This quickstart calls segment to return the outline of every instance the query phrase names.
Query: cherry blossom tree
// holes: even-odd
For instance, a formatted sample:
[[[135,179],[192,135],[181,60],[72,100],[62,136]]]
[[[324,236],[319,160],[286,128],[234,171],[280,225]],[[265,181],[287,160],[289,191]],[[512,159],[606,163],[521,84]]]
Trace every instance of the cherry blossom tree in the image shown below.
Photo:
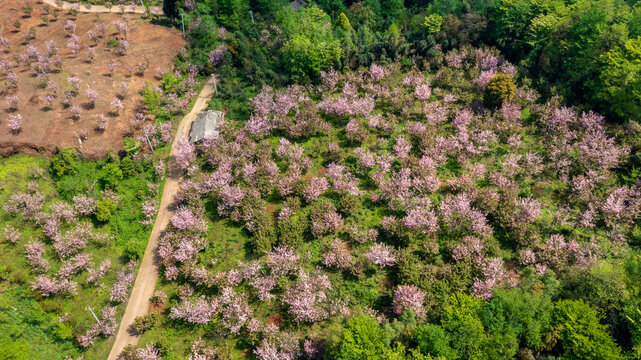
[[[330,245],[327,251],[323,254],[321,262],[328,267],[335,267],[341,269],[348,269],[352,262],[352,257],[346,243],[339,239],[334,239]]]
[[[154,199],[149,199],[142,203],[142,210],[144,217],[145,215],[145,220],[140,221],[141,224],[147,225],[151,225],[153,224],[153,220],[157,212],[157,207],[158,205],[156,200]]]
[[[400,314],[407,309],[411,309],[419,318],[423,318],[426,313],[423,307],[425,294],[420,289],[413,285],[401,285],[395,291],[393,299],[393,306],[395,314]]]
[[[114,303],[118,303],[126,301],[128,298],[128,293],[131,286],[132,286],[135,279],[135,275],[134,270],[136,266],[136,262],[132,260],[126,266],[118,275],[118,276],[110,291],[110,301]]]
[[[300,259],[293,248],[286,246],[280,245],[273,248],[271,251],[267,252],[267,257],[266,261],[272,275],[276,277],[282,276],[291,273],[298,268],[298,263]]]
[[[111,78],[112,77],[116,67],[116,64],[114,63],[108,63],[106,68],[107,70],[107,76],[108,74]]]
[[[56,275],[59,279],[68,279],[79,272],[86,269],[91,259],[90,255],[86,254],[78,254],[68,259],[64,260]]]
[[[64,279],[58,280],[49,278],[44,275],[40,275],[36,277],[34,282],[31,287],[32,290],[39,293],[41,296],[46,297],[53,295],[60,294],[68,294],[73,295],[77,293],[77,283]]]
[[[71,87],[74,92],[76,92],[80,89],[79,88],[81,81],[75,74],[74,76],[70,77],[67,78],[67,81]]]
[[[431,89],[429,84],[423,84],[421,85],[417,85],[415,89],[415,94],[416,98],[422,101],[428,100],[430,98],[431,94]]]
[[[6,241],[12,244],[13,244],[17,243],[20,238],[20,234],[19,230],[13,227],[9,226],[5,226],[4,230],[3,231],[3,236]]]
[[[126,82],[121,82],[119,86],[119,90],[118,94],[121,98],[125,98],[127,96],[128,92],[128,86]]]
[[[93,108],[95,105],[96,100],[97,100],[99,95],[98,91],[95,90],[88,86],[87,87],[85,91],[85,94],[87,98],[89,106]]]
[[[74,21],[70,20],[67,20],[63,28],[68,34],[68,36],[69,36],[75,33],[76,29],[76,25]]]
[[[14,95],[10,95],[5,97],[5,100],[7,104],[9,111],[13,111],[17,110],[19,102],[19,100],[18,96]]]
[[[10,42],[8,38],[4,37],[0,37],[0,47],[3,47],[4,52],[9,52],[10,50]]]
[[[315,200],[323,194],[329,187],[329,183],[325,177],[316,177],[311,179],[310,183],[303,191],[303,196],[308,203]]]
[[[394,249],[387,245],[381,244],[370,245],[369,252],[365,255],[368,260],[377,265],[381,267],[386,267],[394,265],[396,262],[396,257]]]
[[[118,324],[115,318],[117,308],[114,306],[106,306],[101,309],[101,319],[92,325],[88,331],[83,335],[78,336],[77,340],[79,345],[84,348],[90,347],[94,343],[97,336],[108,336],[114,334]]]
[[[403,218],[401,220],[402,225],[411,230],[419,230],[425,234],[433,234],[439,230],[438,219],[435,213],[429,207],[423,206],[418,206],[408,211],[406,216]]]
[[[503,267],[503,261],[499,258],[494,258],[486,261],[482,269],[483,279],[476,279],[473,285],[472,293],[475,295],[480,296],[487,300],[493,296],[493,289],[502,281],[506,278],[505,271]]]
[[[447,197],[439,206],[440,214],[445,224],[452,230],[459,231],[464,229],[482,237],[487,237],[491,235],[492,229],[487,224],[487,219],[479,210],[472,208],[469,198],[466,194],[462,193],[457,195]]]
[[[335,206],[329,202],[323,201],[318,204],[317,206],[313,207],[310,213],[310,217],[312,224],[312,234],[317,237],[334,232],[343,225],[343,219],[336,211]]]
[[[452,258],[457,261],[468,261],[475,264],[480,266],[484,259],[484,254],[485,244],[481,240],[476,237],[472,236],[465,236],[461,241],[459,245],[455,247],[452,253]]]
[[[121,56],[125,56],[129,48],[129,42],[125,39],[120,39],[117,41],[118,45],[116,48],[116,53]]]
[[[223,59],[225,53],[227,49],[224,45],[220,44],[222,45],[217,46],[215,50],[209,52],[208,56],[210,65],[214,66],[215,67],[220,64],[220,63]]]
[[[73,33],[67,43],[67,47],[73,55],[77,54],[80,49],[79,38],[79,37],[74,34]]]
[[[46,109],[52,109],[53,104],[55,100],[55,96],[51,95],[47,95],[43,97],[43,103]]]
[[[91,29],[89,30],[88,30],[86,34],[90,41],[95,44],[98,42],[100,37],[98,33],[95,31]]]
[[[288,312],[294,317],[294,321],[299,322],[316,322],[325,319],[329,314],[323,305],[328,299],[325,292],[333,288],[327,276],[318,271],[309,274],[301,271],[299,274],[298,281],[292,286],[287,289],[283,295],[282,302],[288,306]]]
[[[74,120],[78,120],[79,119],[83,109],[78,106],[75,105],[71,107],[70,111]]]
[[[638,216],[641,212],[641,192],[637,189],[624,186],[611,191],[602,206],[602,210],[606,224],[611,227],[614,227],[620,224],[631,224]]]
[[[118,115],[120,111],[124,110],[124,106],[122,102],[118,97],[114,97],[110,104],[111,105],[113,114]]]
[[[99,114],[98,121],[96,125],[96,130],[102,132],[104,132],[105,131],[107,127],[109,122],[109,118],[103,114]]]
[[[183,205],[181,205],[176,211],[172,217],[171,222],[174,227],[180,230],[186,230],[194,228],[198,220],[196,216],[192,210]]]
[[[8,117],[8,122],[7,122],[10,132],[15,135],[19,134],[21,132],[23,123],[22,118],[23,120],[22,115],[18,114],[9,114]]]
[[[396,143],[393,149],[396,155],[399,159],[404,159],[408,157],[411,150],[411,145],[408,140],[403,137],[397,137],[396,139]]]
[[[7,213],[24,216],[27,220],[35,220],[40,212],[44,203],[44,195],[37,190],[32,192],[21,192],[12,194],[7,201],[3,204],[3,208]]]
[[[48,260],[43,257],[45,250],[45,244],[41,242],[36,240],[37,241],[32,241],[25,246],[26,256],[27,260],[29,261],[30,265],[35,272],[45,273],[49,270],[49,265]]]
[[[369,70],[369,74],[373,81],[377,82],[381,80],[386,74],[386,72],[384,68],[383,67],[373,63],[372,65],[371,63]]]
[[[7,80],[13,89],[18,87],[18,77],[13,71],[9,71],[7,74]]]
[[[160,360],[162,357],[160,352],[155,346],[151,344],[147,344],[146,346],[142,348],[138,348],[136,351],[136,355],[138,359],[143,360]]]
[[[45,44],[46,47],[47,57],[52,57],[58,54],[59,50],[55,41],[53,40],[47,40]]]
[[[91,267],[87,269],[88,274],[86,282],[93,285],[98,285],[102,279],[108,271],[111,265],[111,260],[107,259],[100,263],[100,265],[96,268]]]
[[[213,316],[218,312],[216,306],[208,299],[204,297],[200,297],[200,298],[184,300],[176,306],[172,307],[170,311],[170,317],[173,319],[179,319],[195,324],[206,324],[211,321]]]
[[[128,35],[129,31],[129,27],[126,22],[123,22],[119,20],[114,20],[112,23],[116,29],[116,30],[119,35],[121,34],[125,36],[125,37]]]
[[[176,163],[181,170],[185,170],[190,167],[196,158],[195,147],[192,143],[185,139],[179,141],[176,147],[176,151],[175,156]]]

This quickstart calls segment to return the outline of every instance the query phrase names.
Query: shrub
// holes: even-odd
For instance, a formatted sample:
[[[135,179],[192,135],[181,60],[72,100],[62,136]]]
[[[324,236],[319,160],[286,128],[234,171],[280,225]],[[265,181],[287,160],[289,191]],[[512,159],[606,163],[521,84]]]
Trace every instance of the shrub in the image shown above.
[[[124,250],[124,254],[127,258],[132,259],[140,259],[143,257],[146,247],[146,241],[139,239],[130,239],[127,243]]]
[[[147,83],[144,88],[142,92],[143,103],[145,104],[147,108],[154,116],[156,121],[165,122],[171,119],[171,115],[167,111],[163,105],[162,100],[162,95],[158,92],[154,90],[151,84]]]
[[[64,341],[65,340],[69,340],[73,338],[73,333],[71,328],[63,323],[59,322],[53,326],[52,333],[59,339]]]
[[[367,316],[361,316],[353,318],[349,321],[343,334],[341,341],[335,350],[334,359],[341,360],[355,360],[386,359],[385,354],[387,350],[385,343],[385,332],[379,326],[374,318]]]
[[[308,227],[308,223],[306,217],[297,215],[293,215],[286,219],[280,219],[277,224],[277,229],[278,239],[280,244],[287,245],[296,248],[302,244],[304,240],[304,234]]]
[[[511,76],[507,74],[499,73],[492,78],[485,89],[484,96],[484,102],[486,107],[493,108],[499,106],[504,102],[512,101],[516,87]]]
[[[52,157],[51,164],[52,174],[57,177],[61,177],[65,175],[69,175],[73,174],[77,172],[76,166],[77,156],[74,148],[69,148]]]
[[[123,173],[120,167],[118,162],[111,162],[104,165],[101,169],[99,173],[98,177],[103,183],[106,188],[115,188],[123,179]]]
[[[116,209],[116,204],[112,200],[108,199],[102,199],[97,202],[95,214],[98,221],[105,222],[111,218],[113,213]]]
[[[150,299],[150,303],[156,306],[164,305],[168,297],[166,293],[160,290],[156,290]]]
[[[129,154],[133,154],[137,153],[140,149],[142,145],[143,144],[139,141],[134,139],[129,138],[125,138],[123,139],[124,147],[125,151]]]
[[[118,355],[118,359],[125,360],[135,360],[139,359],[135,345],[129,344],[123,348],[123,351]]]
[[[265,213],[261,213],[256,216],[255,221],[255,228],[253,232],[254,236],[254,247],[256,251],[260,253],[268,251],[273,247],[276,235],[274,229],[272,220],[270,215]]]
[[[11,279],[10,271],[7,266],[3,265],[0,265],[0,282],[3,282]]]
[[[348,194],[344,194],[340,199],[339,209],[341,213],[347,216],[351,215],[357,211],[361,208],[361,201],[359,197],[355,195]]]
[[[418,256],[409,249],[403,249],[398,253],[397,262],[397,276],[400,284],[411,284],[416,285],[419,287],[425,287],[427,279],[424,275],[423,266]]]
[[[28,16],[30,16],[33,11],[33,7],[28,3],[25,3],[25,6],[23,8],[23,12]]]
[[[534,295],[529,289],[520,287],[507,290],[497,290],[491,302],[485,304],[481,312],[482,319],[488,330],[496,334],[504,334],[513,333],[524,345],[533,350],[540,351],[546,347],[546,335],[551,328],[553,305],[550,296],[552,291],[547,289],[546,293]],[[537,280],[537,287],[543,284]]]
[[[121,161],[120,164],[120,168],[122,172],[125,177],[130,177],[136,174],[137,173],[136,164],[129,156],[125,156]]]
[[[149,313],[144,315],[136,317],[131,325],[131,329],[137,333],[137,334],[141,334],[151,329],[156,323],[158,319],[158,313]]]

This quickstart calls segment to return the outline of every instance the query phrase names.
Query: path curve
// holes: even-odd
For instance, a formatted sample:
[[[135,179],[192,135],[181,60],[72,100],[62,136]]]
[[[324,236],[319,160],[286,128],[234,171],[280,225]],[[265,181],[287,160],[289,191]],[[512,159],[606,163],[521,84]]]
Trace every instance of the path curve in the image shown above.
[[[84,13],[121,13],[119,6],[112,6],[110,9],[102,5],[93,5],[89,8],[84,5],[80,5],[79,12]],[[146,12],[145,8],[139,5],[133,7],[129,6],[125,6],[125,13],[145,14]],[[67,10],[71,8],[73,3],[68,2],[64,0],[62,8],[63,10]],[[42,0],[46,4],[58,8],[55,0]],[[150,9],[151,13],[155,15],[163,15],[162,9],[153,10],[151,6]]]
[[[173,203],[175,195],[179,189],[179,176],[171,176],[172,169],[176,169],[174,162],[174,158],[178,143],[183,139],[187,139],[191,124],[198,113],[205,109],[209,100],[214,95],[214,79],[210,77],[199,94],[191,111],[183,118],[179,124],[169,157],[168,175],[165,182],[159,209],[146,249],[124,314],[113,346],[107,360],[115,360],[125,347],[130,344],[136,345],[140,336],[130,335],[128,330],[135,318],[146,314],[150,305],[149,300],[153,294],[158,277],[158,268],[155,262],[155,252],[160,235],[165,229],[171,217],[172,213],[169,207]]]

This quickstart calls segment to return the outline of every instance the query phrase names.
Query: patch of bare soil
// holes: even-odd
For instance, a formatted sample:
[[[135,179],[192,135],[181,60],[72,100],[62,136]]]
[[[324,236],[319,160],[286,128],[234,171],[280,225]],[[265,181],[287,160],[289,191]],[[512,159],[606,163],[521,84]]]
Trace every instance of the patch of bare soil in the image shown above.
[[[176,55],[185,44],[178,30],[151,24],[139,15],[133,14],[124,15],[119,14],[81,13],[73,16],[65,10],[58,10],[57,20],[53,15],[54,7],[47,12],[43,4],[31,1],[33,9],[29,17],[24,13],[24,0],[1,0],[0,5],[0,36],[9,40],[9,49],[0,45],[0,154],[7,155],[18,152],[35,153],[52,153],[55,148],[76,147],[87,158],[102,157],[111,150],[120,151],[123,147],[122,139],[126,136],[137,137],[139,130],[132,130],[131,121],[136,113],[143,111],[141,91],[146,81],[157,81],[157,69],[171,69]],[[51,65],[51,71],[37,77],[36,65],[44,59],[53,59],[56,55],[48,54],[47,45],[51,41],[55,42],[61,66]],[[74,55],[67,46],[72,37],[69,31],[64,31],[67,20],[73,20],[80,50]],[[78,89],[70,104],[64,105],[64,92],[74,90],[67,79],[75,76],[81,80]],[[45,87],[46,82],[53,82],[59,86],[53,104],[49,107],[45,106],[45,96],[53,94],[52,90]],[[10,130],[9,119],[18,114],[22,116],[22,129],[18,132]],[[129,45],[125,55],[120,55],[112,45],[121,39],[126,39]],[[90,30],[99,34],[100,24],[104,24],[105,36],[94,42],[87,36]],[[128,22],[129,32],[125,35],[117,31],[114,21]],[[99,94],[94,106],[91,105],[86,92],[88,86]],[[103,132],[97,129],[100,113],[108,117],[108,124]],[[17,108],[11,109],[5,98],[17,95],[19,99]],[[124,108],[116,113],[111,102],[119,96]],[[93,61],[89,61],[89,52],[84,45],[91,47],[95,53]],[[35,39],[25,40],[25,34],[35,31]],[[10,73],[17,75],[17,87],[12,84]],[[108,74],[108,64],[116,64],[112,75]],[[74,118],[72,110],[82,109],[80,115]],[[128,90],[125,95],[120,92],[125,83]],[[30,49],[32,60],[24,61]],[[141,65],[147,69],[140,74]],[[33,47],[37,48],[37,54],[33,55]],[[21,24],[16,29],[16,20]],[[36,60],[39,54],[41,61]]]

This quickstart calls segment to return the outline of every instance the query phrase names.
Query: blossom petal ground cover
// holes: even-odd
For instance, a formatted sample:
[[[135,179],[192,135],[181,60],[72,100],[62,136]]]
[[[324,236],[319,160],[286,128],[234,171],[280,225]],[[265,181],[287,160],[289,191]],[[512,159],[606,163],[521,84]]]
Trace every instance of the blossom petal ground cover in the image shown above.
[[[631,245],[639,240],[638,216],[641,209],[641,188],[635,178],[617,172],[639,148],[640,125],[606,125],[600,115],[562,106],[557,98],[541,101],[527,78],[493,50],[465,48],[436,56],[430,71],[375,65],[348,73],[322,72],[319,85],[264,88],[248,104],[252,114],[246,119],[226,118],[218,138],[198,144],[181,143],[175,160],[184,173],[173,216],[157,247],[161,275],[153,301],[152,314],[140,320],[139,352],[156,352],[167,358],[211,359],[252,358],[260,359],[333,358],[338,359],[525,358],[557,356],[572,358],[621,358],[622,339],[638,336],[639,311],[631,282],[640,275]],[[611,336],[612,326],[628,322],[628,333]]]

